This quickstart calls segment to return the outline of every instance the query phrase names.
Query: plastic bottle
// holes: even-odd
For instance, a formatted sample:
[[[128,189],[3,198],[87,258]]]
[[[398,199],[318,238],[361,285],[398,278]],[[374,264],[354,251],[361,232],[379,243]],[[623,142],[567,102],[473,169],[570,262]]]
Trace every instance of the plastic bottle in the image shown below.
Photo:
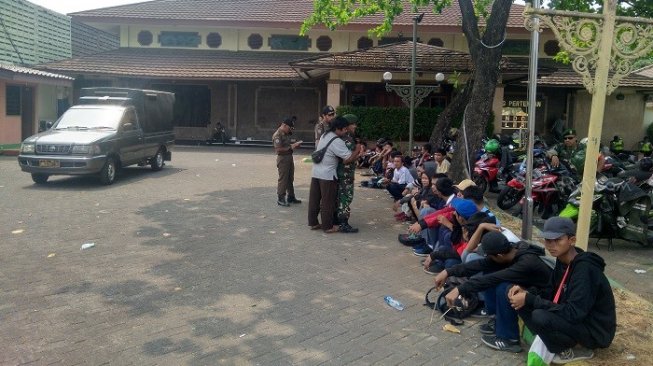
[[[387,304],[392,307],[396,309],[401,311],[404,310],[404,307],[402,303],[396,300],[390,296],[385,296],[384,299]]]
[[[84,250],[86,249],[93,248],[95,245],[95,243],[86,243],[81,246],[80,250]]]

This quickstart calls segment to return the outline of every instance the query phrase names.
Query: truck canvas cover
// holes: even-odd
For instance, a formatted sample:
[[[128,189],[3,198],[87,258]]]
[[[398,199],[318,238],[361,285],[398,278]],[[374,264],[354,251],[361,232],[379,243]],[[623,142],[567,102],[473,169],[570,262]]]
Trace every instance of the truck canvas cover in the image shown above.
[[[174,93],[152,90],[122,88],[104,87],[96,88],[82,88],[80,92],[80,97],[79,104],[86,105],[97,105],[108,104],[113,105],[134,106],[139,117],[139,121],[144,133],[167,131],[173,131],[173,109],[175,98]]]

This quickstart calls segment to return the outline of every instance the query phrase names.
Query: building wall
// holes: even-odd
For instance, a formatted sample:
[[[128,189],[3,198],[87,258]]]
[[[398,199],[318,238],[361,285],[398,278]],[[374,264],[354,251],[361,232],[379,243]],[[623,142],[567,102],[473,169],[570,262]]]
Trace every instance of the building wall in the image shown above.
[[[618,135],[624,139],[626,149],[636,149],[639,141],[643,138],[647,124],[644,118],[645,103],[643,94],[635,92],[634,90],[622,88],[614,92],[610,95],[606,97],[606,101],[602,131],[602,135],[601,142],[606,146],[614,135]],[[592,95],[584,90],[580,90],[575,94],[574,115],[574,125],[580,137],[586,137],[588,132]],[[625,98],[622,100],[618,100],[617,95],[621,93]]]
[[[1,16],[7,31],[5,35],[4,27],[0,29],[0,62],[22,65],[30,65],[71,58],[71,41],[70,18],[23,0],[0,0]],[[12,44],[11,40],[18,51],[18,55]]]
[[[118,35],[115,35],[98,29],[77,21],[71,21],[71,28],[72,50],[72,57],[79,57],[119,48],[120,44]]]
[[[49,85],[39,85],[36,89],[36,111],[37,109],[36,118],[36,131],[38,131],[38,122],[43,120],[55,122],[57,118],[57,114],[58,94],[60,87]]]
[[[21,142],[21,116],[6,116],[6,106],[5,102],[6,94],[6,81],[0,79],[0,144],[16,144]]]
[[[120,29],[120,47],[162,48],[159,39],[161,32],[183,32],[198,33],[200,41],[196,47],[164,47],[168,48],[190,48],[194,49],[242,51],[280,51],[270,48],[269,38],[273,35],[280,35],[297,36],[300,29],[260,29],[254,28],[240,29],[215,27],[211,28],[203,27],[139,25],[122,25]],[[359,38],[370,38],[373,46],[378,46],[381,39],[377,37],[372,37],[365,31],[353,31],[341,30],[337,31],[311,30],[308,34],[310,45],[305,52],[341,52],[357,50]],[[462,33],[449,33],[433,32],[423,28],[418,28],[418,37],[420,41],[425,43],[434,38],[440,39],[443,43],[442,47],[467,52],[468,48],[466,39]],[[261,47],[257,49],[252,49],[247,42],[251,34],[259,34],[263,41]],[[222,39],[219,47],[210,47],[207,43],[207,36],[211,33],[218,33]],[[549,33],[545,33],[541,36],[540,53],[543,57],[552,56],[545,53],[545,43],[555,38]],[[319,49],[317,39],[322,36],[326,36],[331,39],[332,45],[329,49]],[[408,40],[412,38],[412,34],[405,34],[401,32],[395,31],[386,35],[386,37]],[[149,32],[151,36],[151,43],[146,45],[139,44],[139,34],[143,31]],[[513,34],[509,40],[529,41],[529,34]],[[528,50],[522,50],[521,55],[528,57]]]

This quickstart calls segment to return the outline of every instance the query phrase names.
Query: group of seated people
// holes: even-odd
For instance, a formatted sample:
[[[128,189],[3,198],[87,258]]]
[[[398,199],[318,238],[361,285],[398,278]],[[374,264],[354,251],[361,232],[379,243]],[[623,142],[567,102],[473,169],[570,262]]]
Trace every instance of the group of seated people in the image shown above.
[[[418,179],[413,178],[401,153],[381,147],[381,151],[387,151],[386,168],[392,164],[392,177],[381,175],[369,181],[368,185],[382,182],[393,200],[397,220],[412,222],[406,233],[399,234],[399,242],[412,248],[413,254],[423,258],[422,265],[425,272],[434,276],[435,287],[441,287],[449,276],[468,277],[467,281],[450,291],[446,296],[447,305],[451,306],[472,293],[477,295],[482,304],[472,316],[487,317],[488,321],[480,325],[481,341],[493,349],[517,353],[522,351],[518,321],[519,316],[529,329],[539,337],[549,351],[550,356],[545,363],[563,364],[593,357],[593,349],[608,347],[614,337],[616,326],[615,306],[611,288],[603,272],[605,263],[600,256],[575,248],[575,224],[568,218],[554,217],[546,221],[543,234],[546,248],[556,261],[547,260],[542,246],[526,242],[504,227],[485,204],[484,192],[468,178],[456,184],[443,172],[438,171],[439,162],[429,168],[430,146],[425,146],[414,164]]]

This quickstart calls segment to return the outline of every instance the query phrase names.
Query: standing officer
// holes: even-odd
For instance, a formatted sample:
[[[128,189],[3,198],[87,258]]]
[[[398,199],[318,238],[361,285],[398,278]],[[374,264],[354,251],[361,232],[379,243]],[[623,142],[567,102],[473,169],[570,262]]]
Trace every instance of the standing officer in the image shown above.
[[[339,231],[343,233],[354,233],[358,232],[358,228],[351,227],[348,222],[350,215],[350,205],[353,200],[355,172],[357,161],[355,161],[345,164],[340,160],[337,169],[338,182],[336,219],[340,225]],[[348,114],[343,117],[350,123],[345,133],[342,137],[348,149],[353,152],[356,149],[357,143],[355,139],[355,132],[357,125],[358,117],[352,114]]]
[[[330,124],[333,119],[335,119],[336,113],[335,109],[332,106],[328,105],[323,108],[321,115],[319,117],[318,121],[315,126],[315,146],[317,147],[320,139],[322,135],[330,130]]]
[[[272,137],[275,151],[277,155],[278,181],[277,191],[278,197],[278,205],[286,207],[293,203],[302,203],[295,197],[293,184],[294,178],[294,172],[293,149],[297,148],[301,145],[302,141],[298,141],[291,144],[290,137],[297,117],[293,116],[284,119],[277,130]],[[288,198],[286,201],[286,192]]]

